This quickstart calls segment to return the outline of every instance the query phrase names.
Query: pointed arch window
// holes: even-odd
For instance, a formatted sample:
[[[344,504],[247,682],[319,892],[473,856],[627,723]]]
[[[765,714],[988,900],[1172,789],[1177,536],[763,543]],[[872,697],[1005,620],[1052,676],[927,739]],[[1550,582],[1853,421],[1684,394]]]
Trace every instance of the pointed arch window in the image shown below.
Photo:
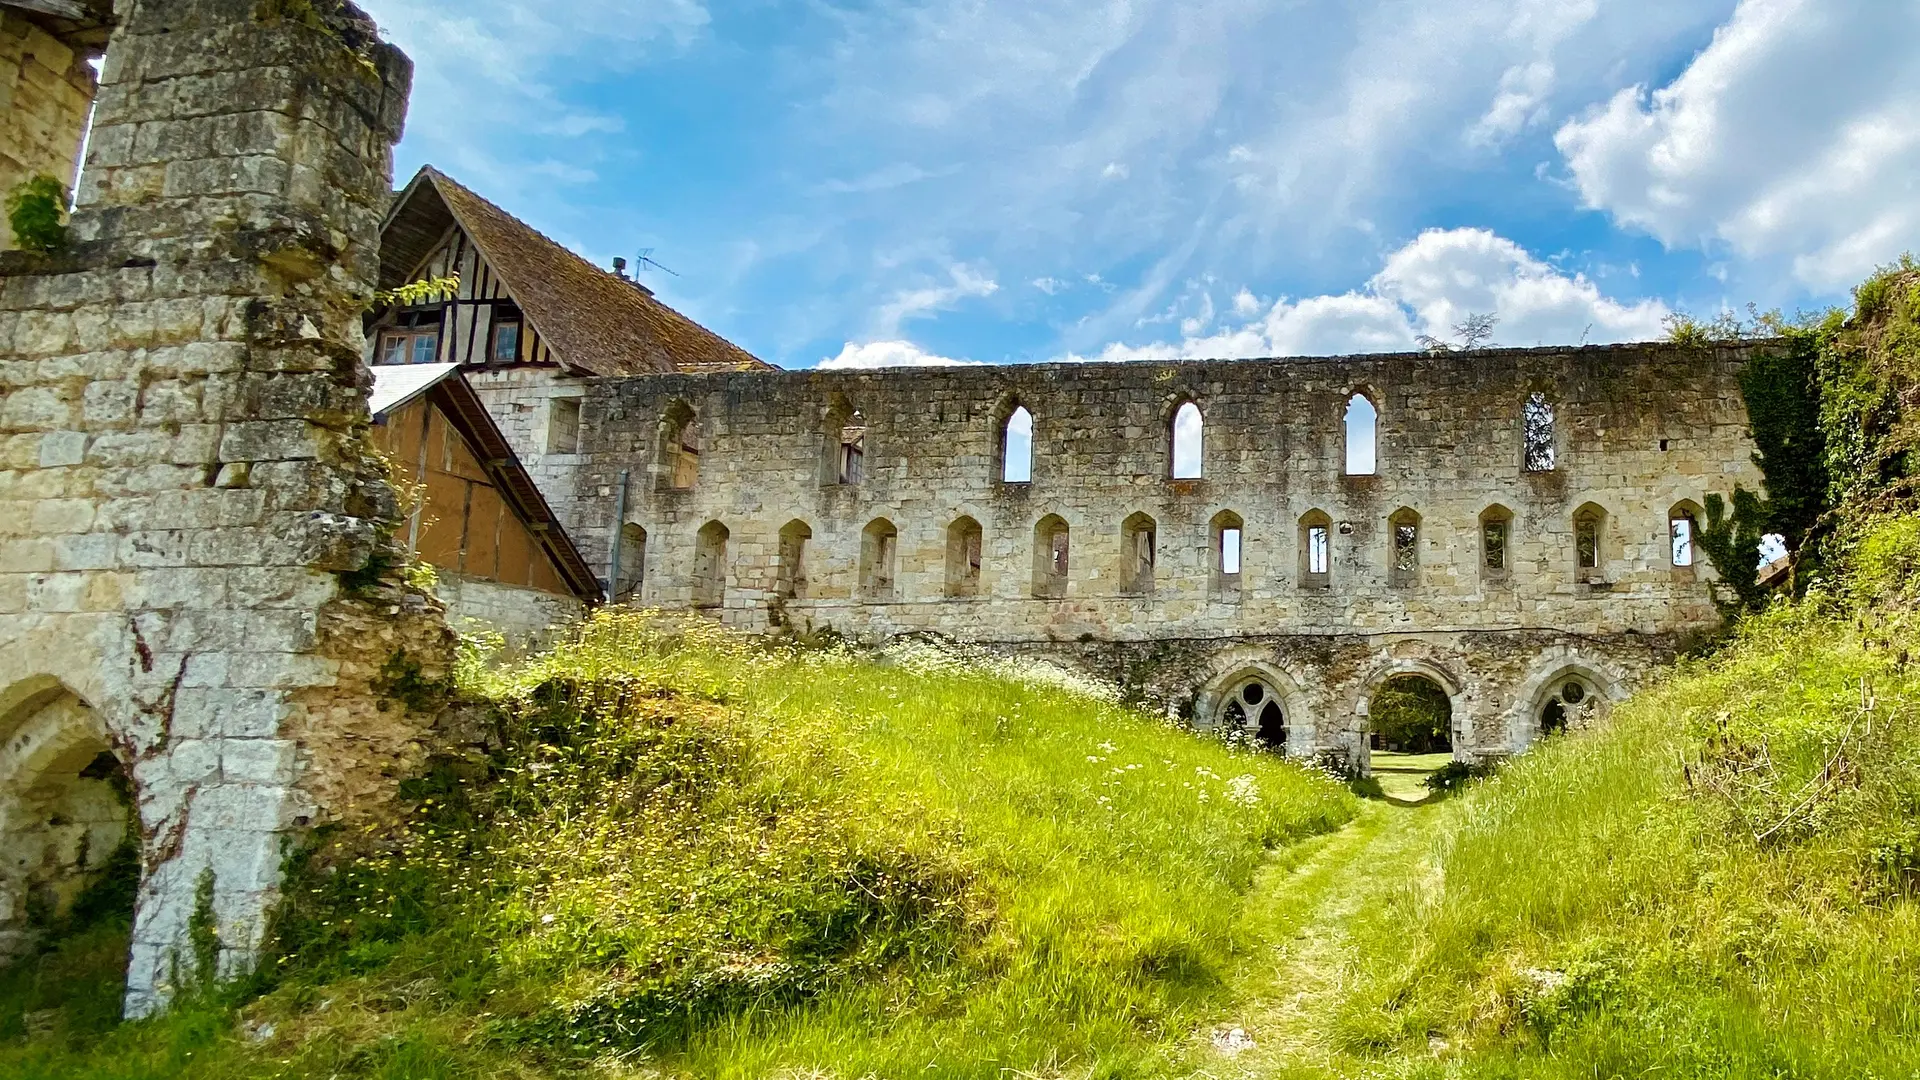
[[[1550,472],[1556,468],[1555,409],[1543,392],[1536,391],[1531,393],[1523,406],[1523,465],[1528,472]]]
[[[1010,484],[1026,484],[1031,482],[1033,461],[1033,415],[1024,405],[1016,405],[1005,421],[1001,433],[1001,481]]]
[[[811,529],[805,522],[796,519],[783,526],[779,534],[776,592],[780,598],[790,600],[803,598],[807,595],[808,583],[807,557],[812,537]]]
[[[1065,596],[1069,573],[1070,533],[1068,523],[1057,515],[1050,514],[1040,520],[1035,527],[1033,541],[1033,594],[1041,598],[1059,598]]]
[[[1418,584],[1420,567],[1420,516],[1409,508],[1402,508],[1394,513],[1389,520],[1389,578],[1392,585],[1409,586]]]
[[[1186,401],[1178,407],[1172,418],[1170,432],[1171,460],[1171,478],[1176,479],[1200,479],[1203,474],[1204,442],[1204,422],[1197,403]]]
[[[644,583],[644,573],[647,538],[647,532],[640,524],[630,522],[622,526],[621,532],[617,574],[612,601],[617,603],[632,599],[638,596]]]
[[[1508,574],[1511,559],[1510,548],[1513,515],[1506,507],[1497,505],[1484,510],[1480,516],[1480,565],[1482,576],[1492,578],[1501,578]]]
[[[972,597],[978,595],[981,577],[984,532],[978,521],[969,516],[962,516],[948,527],[946,566],[946,595],[955,598]]]
[[[1240,516],[1230,511],[1222,511],[1210,521],[1213,590],[1217,596],[1237,596],[1241,587],[1244,540],[1244,523]]]
[[[860,571],[863,596],[870,600],[883,601],[894,599],[898,535],[897,529],[889,519],[879,518],[869,523],[863,530]]]
[[[1300,519],[1300,580],[1302,588],[1316,590],[1328,588],[1330,581],[1332,519],[1325,513],[1314,509]]]
[[[1669,512],[1669,552],[1671,565],[1676,568],[1692,568],[1697,559],[1695,546],[1698,529],[1699,512],[1692,503],[1684,502],[1673,506]]]
[[[1356,392],[1350,396],[1344,416],[1345,474],[1352,476],[1370,476],[1377,474],[1378,409],[1365,393]]]
[[[702,446],[698,414],[685,401],[674,401],[662,417],[658,447],[658,484],[664,490],[685,491],[693,489],[698,476]]]
[[[727,568],[727,553],[730,536],[727,528],[717,520],[702,526],[696,537],[694,571],[692,577],[692,602],[697,607],[719,607],[724,605]]]
[[[842,396],[836,395],[824,415],[822,437],[823,445],[821,479],[824,486],[857,486],[864,481],[867,444],[867,428],[864,416]]]
[[[1575,512],[1573,520],[1574,553],[1578,580],[1595,581],[1603,580],[1606,556],[1605,545],[1606,512],[1595,504],[1589,502]]]
[[[1157,524],[1154,518],[1142,512],[1133,514],[1122,523],[1123,548],[1122,591],[1136,595],[1144,595],[1153,593],[1157,543]]]

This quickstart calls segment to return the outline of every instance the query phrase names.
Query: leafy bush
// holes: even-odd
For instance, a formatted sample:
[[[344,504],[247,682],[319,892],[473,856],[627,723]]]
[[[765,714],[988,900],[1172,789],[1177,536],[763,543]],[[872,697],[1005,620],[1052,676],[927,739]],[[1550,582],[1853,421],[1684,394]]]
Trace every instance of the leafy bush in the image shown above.
[[[9,225],[20,249],[46,253],[62,249],[67,245],[68,234],[65,218],[69,195],[64,185],[51,176],[39,175],[22,182],[7,195],[6,203]]]

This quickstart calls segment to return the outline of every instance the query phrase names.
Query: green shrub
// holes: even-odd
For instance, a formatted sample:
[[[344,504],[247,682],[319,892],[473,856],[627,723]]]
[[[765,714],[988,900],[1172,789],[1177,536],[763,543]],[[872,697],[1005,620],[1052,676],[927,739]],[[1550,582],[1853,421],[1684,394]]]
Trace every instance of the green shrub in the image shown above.
[[[65,219],[68,202],[68,193],[64,185],[51,176],[39,175],[22,182],[7,195],[6,204],[9,224],[17,245],[24,250],[47,253],[63,249],[69,240]]]

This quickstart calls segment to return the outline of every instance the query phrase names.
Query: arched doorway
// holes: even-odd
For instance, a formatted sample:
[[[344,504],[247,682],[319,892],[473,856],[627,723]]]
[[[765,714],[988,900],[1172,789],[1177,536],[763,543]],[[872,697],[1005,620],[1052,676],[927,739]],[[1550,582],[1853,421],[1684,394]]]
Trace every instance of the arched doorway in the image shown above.
[[[1256,676],[1244,679],[1229,689],[1222,712],[1222,728],[1229,732],[1243,732],[1253,745],[1277,753],[1285,753],[1288,739],[1288,724],[1285,710],[1278,695],[1265,679]]]
[[[130,918],[138,875],[137,839],[132,829],[131,791],[125,767],[109,745],[96,714],[77,696],[53,680],[37,680],[35,685],[22,685],[0,698],[12,706],[0,706],[0,962],[30,954],[49,932],[75,920],[93,922],[103,918]]]
[[[1369,749],[1373,751],[1418,755],[1452,753],[1452,707],[1449,692],[1435,680],[1424,674],[1411,672],[1393,675],[1384,680],[1370,697],[1368,711]]]

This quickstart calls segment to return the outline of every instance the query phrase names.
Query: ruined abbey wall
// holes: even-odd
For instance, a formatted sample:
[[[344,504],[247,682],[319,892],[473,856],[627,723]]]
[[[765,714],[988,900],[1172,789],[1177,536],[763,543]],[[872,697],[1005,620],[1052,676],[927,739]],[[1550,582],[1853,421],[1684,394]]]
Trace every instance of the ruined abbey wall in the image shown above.
[[[0,7],[0,197],[10,193],[20,182],[45,174],[71,187],[78,163],[79,137],[96,94],[95,75],[84,52],[63,41],[18,10]],[[14,246],[10,226],[0,214],[0,250]]]
[[[1242,673],[1257,672],[1291,701],[1289,744],[1300,753],[1340,750],[1359,736],[1369,689],[1392,670],[1428,672],[1455,696],[1455,720],[1471,753],[1501,753],[1526,745],[1540,686],[1568,670],[1602,693],[1617,693],[1688,633],[1717,624],[1705,565],[1673,566],[1668,515],[1738,485],[1759,486],[1737,378],[1744,351],[1648,345],[1258,361],[976,367],[874,372],[783,372],[590,380],[581,408],[582,444],[569,480],[548,495],[595,566],[607,565],[624,470],[629,544],[645,541],[641,603],[706,610],[739,627],[831,628],[869,640],[924,630],[1067,659],[1133,685],[1150,699],[1209,719],[1215,694]],[[1378,473],[1346,476],[1344,412],[1356,391],[1378,406]],[[1191,400],[1204,415],[1202,478],[1172,479],[1170,426],[1178,406]],[[1554,408],[1554,468],[1529,472],[1522,464],[1522,405],[1537,391]],[[1032,482],[1002,483],[999,469],[1003,421],[1017,404],[1033,414]],[[1055,596],[1037,597],[1038,526],[1051,514],[1069,529],[1068,571]],[[953,522],[973,519],[982,531],[979,583],[971,595],[949,596]],[[676,491],[672,416],[697,417],[698,478]],[[1305,578],[1305,525],[1316,514],[1330,527],[1331,565],[1324,583]],[[829,462],[852,417],[864,433],[863,478],[842,484]],[[1229,513],[1243,522],[1243,569],[1233,583],[1218,575],[1218,525]],[[1508,565],[1498,573],[1482,565],[1482,517],[1490,512],[1510,516]],[[874,559],[875,524],[898,535],[890,583],[877,590],[861,569]],[[1417,570],[1394,573],[1391,522],[1417,515]],[[702,584],[702,530],[724,531],[724,587]],[[1597,567],[1579,566],[1575,518],[1599,511]],[[806,533],[802,588],[782,566],[781,530]],[[1156,548],[1150,583],[1133,580],[1143,514]]]
[[[379,227],[390,189],[390,146],[400,133],[411,67],[350,4],[269,5],[247,0],[123,0],[107,61],[71,249],[49,256],[0,256],[0,682],[0,948],[20,950],[40,917],[105,855],[92,819],[105,811],[97,784],[117,766],[129,775],[143,871],[128,984],[128,1011],[148,1012],[197,969],[209,928],[222,974],[253,962],[289,848],[308,827],[378,813],[422,756],[428,722],[394,686],[431,687],[451,662],[451,639],[432,601],[376,572],[394,553],[395,500],[369,447],[361,319],[376,271]],[[82,807],[91,833],[65,827],[62,807]]]

